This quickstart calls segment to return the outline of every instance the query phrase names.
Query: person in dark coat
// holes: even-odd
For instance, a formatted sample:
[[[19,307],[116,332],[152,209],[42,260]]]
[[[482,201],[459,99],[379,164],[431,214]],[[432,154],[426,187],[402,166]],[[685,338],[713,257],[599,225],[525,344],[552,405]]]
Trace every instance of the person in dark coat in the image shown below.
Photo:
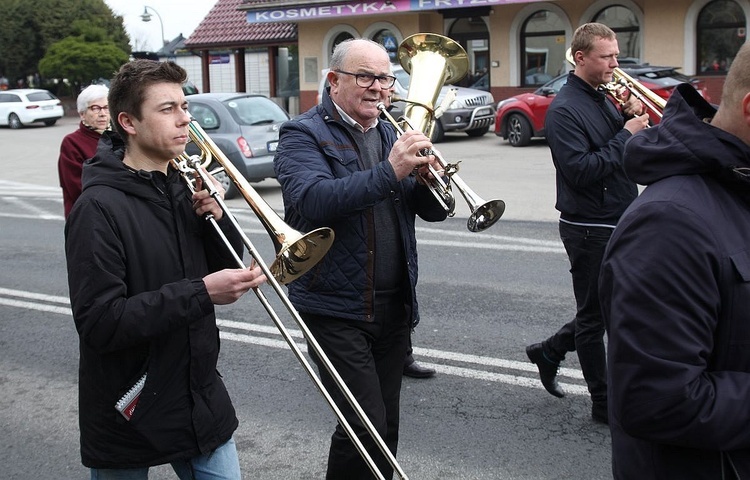
[[[206,189],[192,195],[178,172],[168,167],[171,160],[183,152],[188,139],[189,114],[181,85],[186,77],[185,70],[173,63],[136,60],[123,65],[110,85],[109,105],[117,132],[105,132],[93,159],[84,165],[82,176],[83,191],[65,224],[65,245],[72,312],[80,339],[79,388],[79,416],[82,463],[91,469],[92,479],[147,479],[149,466],[170,463],[181,479],[240,479],[239,463],[232,435],[239,424],[230,397],[217,370],[219,337],[213,305],[230,303],[265,280],[259,268],[238,269],[230,250],[203,216],[211,213],[232,242],[233,249],[241,256],[241,238]],[[128,395],[140,392],[135,404]]]
[[[411,174],[417,168],[425,169],[425,163],[439,164],[433,156],[419,156],[420,152],[433,146],[421,131],[409,131],[398,137],[392,124],[379,120],[378,102],[385,102],[395,81],[387,52],[381,45],[363,38],[339,43],[332,56],[329,77],[330,89],[324,92],[322,103],[282,126],[274,167],[281,185],[287,223],[304,232],[327,225],[335,231],[335,241],[324,259],[289,287],[289,298],[394,456],[398,445],[400,390],[410,331],[418,322],[415,215],[429,221],[442,221],[448,215],[421,180]],[[327,468],[328,479],[371,479],[370,469],[339,424],[332,437]],[[393,468],[380,452],[318,358],[312,357],[318,363],[321,379],[385,478],[392,477]]]
[[[564,393],[556,378],[558,368],[568,352],[576,351],[592,402],[591,416],[594,421],[607,423],[606,362],[604,336],[605,331],[598,300],[597,284],[602,255],[607,242],[621,214],[638,194],[636,184],[626,176],[622,168],[624,144],[630,136],[648,126],[644,105],[626,90],[618,99],[623,102],[620,110],[599,87],[612,81],[619,51],[616,35],[609,27],[598,23],[589,23],[577,28],[570,49],[576,67],[550,105],[545,121],[546,135],[556,172],[557,196],[556,207],[560,212],[560,236],[569,258],[576,308],[576,316],[548,339],[526,347],[527,356],[538,368],[543,386],[554,396],[563,397]]]
[[[745,44],[736,56],[726,78],[718,112],[689,84],[679,85],[669,99],[660,124],[636,135],[625,146],[625,170],[629,176],[647,187],[622,216],[605,253],[600,280],[601,303],[608,330],[609,391],[613,473],[617,480],[726,479],[750,478],[750,264],[750,44]]]
[[[78,129],[64,137],[61,143],[58,164],[59,179],[63,194],[64,214],[67,219],[76,200],[81,195],[81,176],[83,164],[88,159],[93,157],[96,152],[98,142],[103,132],[110,129],[110,119],[107,96],[108,88],[102,85],[90,85],[83,90],[77,98],[77,109],[81,120]]]

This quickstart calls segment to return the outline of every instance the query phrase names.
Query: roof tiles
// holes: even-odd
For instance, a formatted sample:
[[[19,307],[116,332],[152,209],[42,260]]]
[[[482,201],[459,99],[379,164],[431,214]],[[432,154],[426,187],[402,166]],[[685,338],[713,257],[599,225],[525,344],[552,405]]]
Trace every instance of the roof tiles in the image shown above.
[[[246,12],[237,9],[243,4],[243,0],[219,0],[185,42],[185,47],[189,49],[233,47],[257,44],[270,45],[293,42],[297,41],[297,26],[293,23],[248,23]]]

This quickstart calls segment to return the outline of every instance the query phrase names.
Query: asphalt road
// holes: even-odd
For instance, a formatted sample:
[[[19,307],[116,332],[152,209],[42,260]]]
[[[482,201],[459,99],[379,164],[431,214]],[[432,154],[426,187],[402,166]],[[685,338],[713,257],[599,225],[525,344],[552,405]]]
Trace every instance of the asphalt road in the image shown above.
[[[508,206],[502,220],[488,231],[470,234],[465,227],[468,210],[461,199],[456,217],[439,224],[418,223],[421,322],[413,337],[417,360],[438,370],[438,376],[429,380],[405,379],[402,395],[402,425],[398,460],[409,478],[420,480],[545,479],[610,479],[610,443],[608,430],[590,420],[590,402],[574,355],[565,364],[560,376],[568,396],[557,400],[542,389],[533,366],[525,358],[524,347],[549,335],[575,312],[566,258],[558,237],[554,204],[554,173],[544,141],[522,149],[512,148],[490,133],[477,140],[453,133],[438,147],[449,162],[461,161],[461,177],[482,199],[502,198]],[[0,129],[0,165],[5,175],[0,181],[0,334],[0,453],[3,462],[2,479],[88,479],[79,457],[77,419],[77,337],[70,314],[63,246],[62,201],[57,183],[56,160],[61,137],[76,128],[75,120],[65,119],[53,127],[35,127],[19,130]],[[249,295],[234,304],[217,310],[222,337],[221,369],[235,404],[241,424],[235,435],[245,479],[316,479],[324,476],[328,439],[336,420],[256,299]],[[242,200],[231,200],[230,205],[264,258],[272,258],[272,245],[255,217]],[[271,179],[254,186],[273,208],[282,210],[278,184]],[[297,327],[271,299],[298,343],[302,344]],[[167,467],[153,468],[152,479],[176,478]]]

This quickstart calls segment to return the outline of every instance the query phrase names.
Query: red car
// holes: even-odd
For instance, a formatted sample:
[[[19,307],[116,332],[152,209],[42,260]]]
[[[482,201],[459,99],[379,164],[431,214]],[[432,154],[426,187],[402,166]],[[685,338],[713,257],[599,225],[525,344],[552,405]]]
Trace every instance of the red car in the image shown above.
[[[495,134],[507,140],[509,144],[515,147],[520,147],[528,145],[532,137],[545,137],[544,123],[547,110],[553,98],[565,83],[568,75],[564,74],[551,80],[532,93],[525,93],[514,96],[498,102],[494,126]],[[627,65],[620,67],[623,71],[635,79],[645,87],[666,100],[676,85],[683,83],[691,83],[708,100],[707,92],[703,81],[678,73],[674,67],[662,67],[646,65]],[[658,116],[651,114],[651,123],[658,123]]]

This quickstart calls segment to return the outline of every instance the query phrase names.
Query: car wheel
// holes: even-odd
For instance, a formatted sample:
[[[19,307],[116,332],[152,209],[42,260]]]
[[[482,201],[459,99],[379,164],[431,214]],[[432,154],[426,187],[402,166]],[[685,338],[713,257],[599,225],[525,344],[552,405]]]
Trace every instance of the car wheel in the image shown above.
[[[520,147],[528,145],[530,142],[532,132],[531,127],[527,119],[521,115],[517,114],[513,114],[509,117],[507,129],[508,129],[507,138],[511,146]]]
[[[480,137],[486,134],[489,130],[489,126],[486,127],[478,128],[470,130],[465,131],[469,137]]]
[[[444,130],[439,120],[434,122],[434,126],[430,140],[433,143],[438,143],[444,140]]]
[[[44,122],[44,124],[47,126],[52,126],[56,124],[57,120],[49,120]]]
[[[224,188],[225,192],[224,198],[227,199],[235,198],[238,194],[238,190],[232,181],[229,175],[223,170],[212,175],[221,185]],[[219,164],[212,164],[209,170],[213,170],[219,168]]]
[[[11,129],[18,129],[22,127],[23,125],[20,120],[20,119],[15,113],[11,113],[9,116],[8,120],[8,124]]]

